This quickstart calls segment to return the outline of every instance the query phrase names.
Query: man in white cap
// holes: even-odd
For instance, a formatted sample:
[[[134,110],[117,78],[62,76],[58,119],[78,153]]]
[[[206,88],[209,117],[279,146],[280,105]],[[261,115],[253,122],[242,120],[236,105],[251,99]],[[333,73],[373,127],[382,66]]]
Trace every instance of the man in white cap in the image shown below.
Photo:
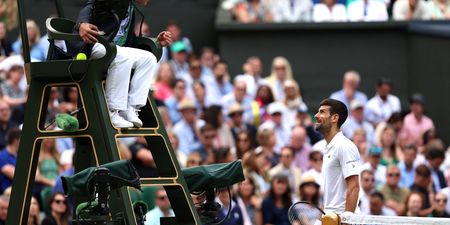
[[[182,119],[177,123],[175,125],[173,129],[174,133],[178,136],[179,140],[179,150],[187,155],[196,149],[200,148],[201,144],[197,134],[197,129],[203,125],[205,121],[197,119],[196,107],[192,100],[185,98],[180,103],[178,106],[178,109],[182,115]]]

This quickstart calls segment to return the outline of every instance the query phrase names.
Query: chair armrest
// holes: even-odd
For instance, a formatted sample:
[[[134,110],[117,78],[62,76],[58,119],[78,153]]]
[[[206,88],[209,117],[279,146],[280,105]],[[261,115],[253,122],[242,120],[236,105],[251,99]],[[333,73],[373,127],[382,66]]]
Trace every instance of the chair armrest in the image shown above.
[[[48,18],[46,21],[46,26],[47,30],[48,38],[52,40],[77,41],[83,41],[79,35],[80,34],[73,33],[73,28],[77,25],[73,21],[63,18]],[[107,66],[115,57],[117,52],[115,44],[111,43],[103,36],[98,36],[98,42],[104,46],[106,50],[106,54],[101,58],[92,61],[105,61]]]
[[[160,43],[156,38],[142,37],[135,37],[133,41],[133,47],[140,49],[149,51],[153,53],[157,59],[158,62],[162,56],[163,49]]]

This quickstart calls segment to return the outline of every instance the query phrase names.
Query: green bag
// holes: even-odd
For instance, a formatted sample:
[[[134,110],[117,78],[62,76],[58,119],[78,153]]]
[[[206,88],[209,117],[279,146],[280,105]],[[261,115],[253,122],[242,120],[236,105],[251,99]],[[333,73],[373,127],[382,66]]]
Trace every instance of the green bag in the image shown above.
[[[98,166],[109,169],[110,173],[110,191],[121,187],[128,186],[141,190],[140,185],[140,178],[135,168],[130,161],[126,160],[120,160]],[[96,167],[91,167],[79,172],[72,176],[65,176],[61,177],[63,186],[65,193],[69,196],[86,196],[91,195],[94,191],[95,184],[92,181]]]

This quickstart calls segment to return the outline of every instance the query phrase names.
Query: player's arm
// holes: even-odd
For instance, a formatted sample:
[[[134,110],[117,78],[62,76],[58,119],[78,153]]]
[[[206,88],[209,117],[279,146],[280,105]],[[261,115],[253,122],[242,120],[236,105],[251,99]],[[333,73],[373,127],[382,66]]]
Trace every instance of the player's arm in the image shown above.
[[[345,211],[355,212],[356,207],[357,205],[359,193],[359,179],[358,175],[352,175],[354,176],[350,176],[345,179],[346,183],[347,190],[346,194],[346,198]]]

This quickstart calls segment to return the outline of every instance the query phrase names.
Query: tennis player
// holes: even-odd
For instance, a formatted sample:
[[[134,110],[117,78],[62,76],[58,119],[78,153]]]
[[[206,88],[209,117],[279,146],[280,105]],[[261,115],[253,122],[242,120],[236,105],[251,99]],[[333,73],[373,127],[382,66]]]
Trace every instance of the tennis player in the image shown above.
[[[315,116],[316,121],[316,130],[323,134],[326,141],[326,145],[324,150],[322,170],[324,181],[324,212],[327,213],[333,212],[339,214],[348,213],[354,213],[357,207],[359,191],[359,168],[360,156],[356,146],[353,142],[344,136],[340,129],[341,125],[345,122],[348,112],[346,105],[338,100],[330,99],[325,99],[320,104],[318,111]]]

